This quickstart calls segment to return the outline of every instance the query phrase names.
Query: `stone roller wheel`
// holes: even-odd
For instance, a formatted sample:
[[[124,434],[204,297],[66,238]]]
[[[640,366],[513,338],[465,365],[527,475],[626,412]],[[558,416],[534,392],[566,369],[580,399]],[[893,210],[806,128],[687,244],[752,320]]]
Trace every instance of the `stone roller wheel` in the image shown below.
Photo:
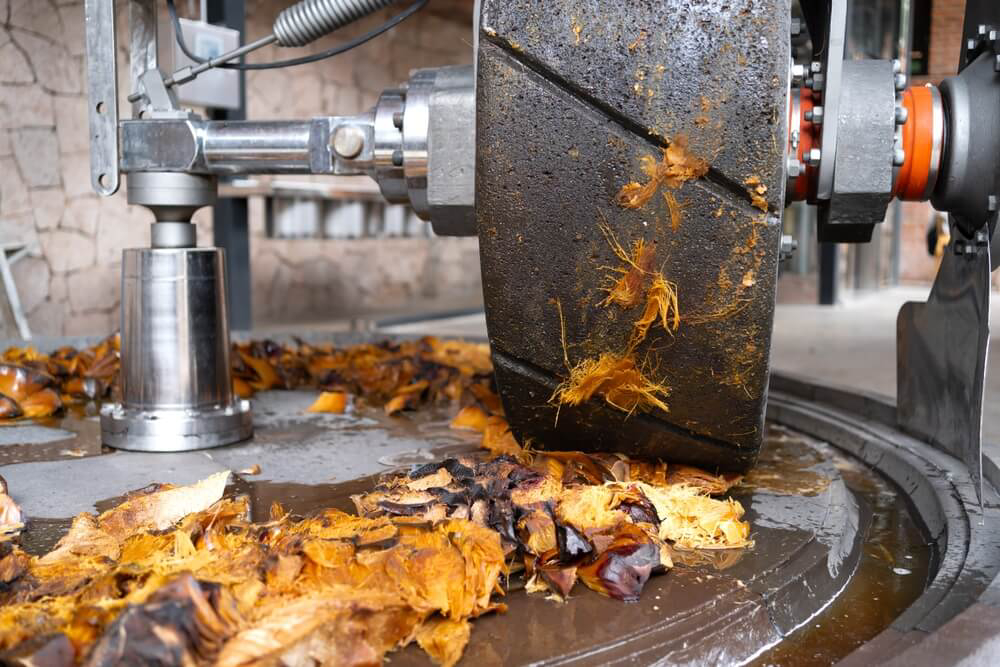
[[[483,0],[478,51],[476,197],[487,322],[500,394],[514,435],[542,447],[621,452],[728,470],[744,470],[753,464],[762,441],[785,178],[783,169],[787,132],[790,8],[787,0],[735,0],[725,3],[682,0],[615,2],[592,0]],[[621,359],[645,306],[645,297],[629,308],[605,303],[609,288],[627,266],[611,248],[605,226],[627,252],[641,239],[652,253],[641,289],[646,290],[655,270],[676,287],[680,324],[675,332],[655,323],[630,356],[647,381],[670,389],[658,395],[669,409],[641,405],[631,412],[616,408],[599,392],[579,406],[557,406],[551,397],[575,365],[607,355]],[[711,165],[702,177],[657,188],[646,204],[632,210],[618,204],[619,191],[629,182],[648,182],[643,160],[663,161],[663,150],[675,142],[686,143],[688,152]]]

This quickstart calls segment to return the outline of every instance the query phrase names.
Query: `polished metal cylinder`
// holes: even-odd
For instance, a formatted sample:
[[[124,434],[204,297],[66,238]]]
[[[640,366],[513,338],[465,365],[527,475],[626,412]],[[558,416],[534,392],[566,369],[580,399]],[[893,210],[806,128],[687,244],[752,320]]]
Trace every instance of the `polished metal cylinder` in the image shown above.
[[[249,173],[311,173],[311,123],[307,121],[298,122],[278,121],[261,121],[257,122],[219,122],[210,124],[204,133],[203,154],[206,166],[214,172]]]
[[[248,402],[235,399],[232,390],[224,253],[218,248],[142,248],[123,251],[120,403],[102,411],[102,432],[104,443],[118,448],[148,451],[180,451],[217,446],[242,440],[252,435],[252,421]]]

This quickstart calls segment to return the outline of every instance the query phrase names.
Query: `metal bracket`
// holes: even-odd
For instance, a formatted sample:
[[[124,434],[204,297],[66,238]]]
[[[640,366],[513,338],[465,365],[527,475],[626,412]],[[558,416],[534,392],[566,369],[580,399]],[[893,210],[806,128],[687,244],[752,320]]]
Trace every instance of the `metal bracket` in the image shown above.
[[[85,6],[90,143],[91,181],[94,192],[107,196],[118,191],[120,180],[118,161],[119,152],[117,74],[114,0],[86,0]]]
[[[820,147],[821,157],[818,174],[816,197],[821,200],[828,200],[832,197],[839,124],[835,121],[840,117],[840,98],[846,39],[847,0],[832,0],[830,11],[830,22],[826,45],[823,90],[823,105],[825,118],[832,120],[823,124]]]
[[[944,253],[938,273],[926,303],[910,302],[903,305],[897,318],[897,417],[900,427],[961,460],[968,468],[976,488],[977,497],[982,498],[982,426],[986,365],[989,341],[990,281],[990,243],[985,230],[978,232],[973,239],[964,239],[954,224],[955,235]]]

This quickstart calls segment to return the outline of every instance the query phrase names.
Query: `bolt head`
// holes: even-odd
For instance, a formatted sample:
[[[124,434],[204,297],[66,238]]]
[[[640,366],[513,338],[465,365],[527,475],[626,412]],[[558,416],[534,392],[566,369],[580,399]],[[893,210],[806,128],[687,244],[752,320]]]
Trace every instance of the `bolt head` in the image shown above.
[[[893,166],[902,166],[905,162],[905,152],[902,148],[898,147],[893,150]]]
[[[819,61],[812,61],[810,64],[810,72],[817,73],[822,71],[822,63]]]
[[[904,106],[897,106],[895,109],[895,123],[898,125],[903,125],[907,122],[908,118],[908,109]]]
[[[895,90],[900,91],[904,90],[907,85],[907,79],[906,75],[902,73],[899,73],[894,76],[894,82]]]
[[[902,71],[902,65],[901,61],[897,59],[893,59],[891,62],[894,75]]]
[[[338,127],[335,131],[332,142],[333,148],[337,155],[345,159],[352,159],[358,156],[362,152],[365,142],[365,136],[363,130],[357,126],[343,125]]]
[[[791,20],[790,28],[790,32],[791,36],[797,36],[801,33],[802,27],[802,23],[800,18],[794,17]]]
[[[988,211],[993,212],[997,211],[997,205],[998,203],[996,195],[988,195]]]
[[[977,34],[980,36],[984,36],[989,32],[989,27],[985,24],[979,24],[977,27]]]
[[[1000,54],[996,54],[994,60],[994,69],[996,72],[1000,72]]]
[[[813,82],[812,89],[818,91],[823,90],[824,84],[824,77],[823,73],[815,73],[812,78]]]
[[[804,78],[805,74],[805,67],[800,64],[794,64],[791,68],[791,77],[793,81],[798,82]]]
[[[808,166],[813,167],[819,166],[822,156],[821,150],[817,148],[812,148],[809,152],[807,158],[807,162]]]
[[[795,179],[802,173],[802,163],[795,157],[790,156],[787,161],[786,168],[788,178]]]
[[[824,108],[821,106],[814,106],[811,113],[812,115],[811,119],[814,124],[822,124],[824,117]]]

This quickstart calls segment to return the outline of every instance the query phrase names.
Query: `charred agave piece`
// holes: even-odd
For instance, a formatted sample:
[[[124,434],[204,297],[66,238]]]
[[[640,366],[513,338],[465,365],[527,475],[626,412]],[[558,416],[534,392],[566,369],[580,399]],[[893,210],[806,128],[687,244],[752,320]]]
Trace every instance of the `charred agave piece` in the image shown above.
[[[414,468],[408,475],[410,479],[418,479],[432,474],[443,468],[448,471],[454,479],[470,479],[474,477],[474,472],[472,468],[461,463],[458,459],[452,458],[448,458],[443,461],[426,464]]]
[[[567,564],[577,562],[584,558],[593,555],[594,547],[587,538],[569,524],[556,522],[556,535],[557,545],[560,561]]]
[[[604,595],[625,601],[637,601],[646,582],[653,573],[661,568],[661,560],[660,549],[646,533],[631,524],[623,524],[619,532],[609,546],[591,562],[579,567],[577,571],[581,579],[589,588]]]
[[[234,603],[222,593],[221,585],[198,582],[189,574],[183,574],[154,593],[146,603],[128,608],[112,623],[93,647],[85,662],[88,667],[108,667],[127,664],[158,665],[178,665],[201,664],[214,658],[226,640],[235,633],[239,616]]]
[[[0,665],[12,667],[69,667],[75,663],[75,651],[70,641],[66,635],[60,633],[41,636],[28,640],[9,650],[0,652]]]
[[[568,596],[577,580],[577,566],[563,564],[557,552],[553,551],[540,558],[534,566],[538,575],[548,585],[551,590],[564,599]]]

